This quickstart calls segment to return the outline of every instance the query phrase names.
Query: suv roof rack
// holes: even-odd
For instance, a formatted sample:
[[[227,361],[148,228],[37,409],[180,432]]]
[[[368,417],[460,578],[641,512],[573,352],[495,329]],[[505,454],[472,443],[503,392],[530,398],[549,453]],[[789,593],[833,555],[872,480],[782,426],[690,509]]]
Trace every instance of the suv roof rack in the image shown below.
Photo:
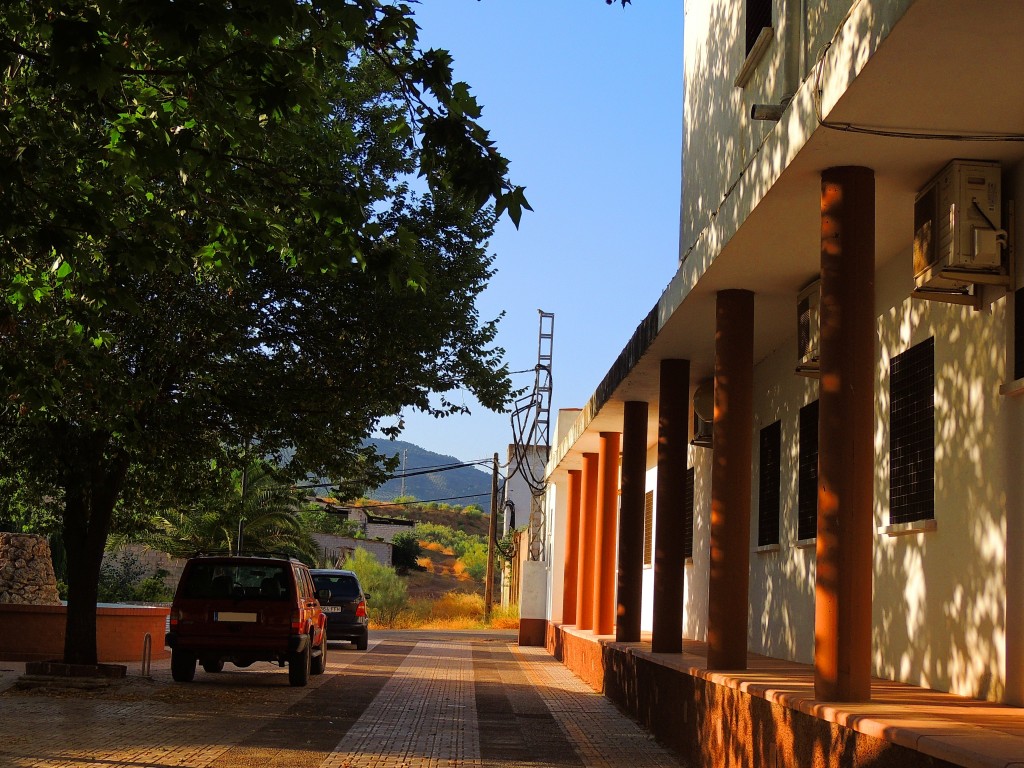
[[[236,552],[226,549],[217,550],[212,548],[211,550],[199,551],[192,554],[190,557],[266,557],[287,560],[301,563],[302,561],[286,552],[278,550],[244,550],[240,552]]]

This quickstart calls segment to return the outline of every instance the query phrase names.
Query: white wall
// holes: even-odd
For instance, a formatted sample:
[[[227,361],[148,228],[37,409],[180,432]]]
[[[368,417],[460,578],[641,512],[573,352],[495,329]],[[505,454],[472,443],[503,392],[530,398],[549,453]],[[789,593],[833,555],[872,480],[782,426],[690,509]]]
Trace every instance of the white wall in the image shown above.
[[[749,608],[748,617],[748,647],[752,652],[809,663],[813,661],[815,551],[813,546],[797,546],[798,494],[799,408],[818,399],[818,381],[794,374],[797,344],[795,334],[754,368],[754,423],[752,427],[752,457]],[[759,434],[761,429],[776,421],[781,421],[781,445],[780,541],[778,548],[758,551]],[[794,331],[796,314],[794,297]]]

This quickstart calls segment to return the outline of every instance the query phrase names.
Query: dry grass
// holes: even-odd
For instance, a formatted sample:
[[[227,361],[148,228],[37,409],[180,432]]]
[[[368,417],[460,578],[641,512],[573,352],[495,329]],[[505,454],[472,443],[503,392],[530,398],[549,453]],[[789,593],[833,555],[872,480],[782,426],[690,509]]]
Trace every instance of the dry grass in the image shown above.
[[[454,556],[454,550],[450,547],[446,547],[437,542],[421,540],[419,543],[421,548],[428,551],[435,552],[448,556]]]
[[[392,628],[399,629],[425,629],[448,630],[493,628],[500,629],[515,629],[519,627],[518,607],[514,606],[508,611],[496,605],[492,611],[492,619],[490,624],[484,623],[484,603],[482,595],[452,590],[435,599],[423,598],[412,598],[408,607],[399,614]]]

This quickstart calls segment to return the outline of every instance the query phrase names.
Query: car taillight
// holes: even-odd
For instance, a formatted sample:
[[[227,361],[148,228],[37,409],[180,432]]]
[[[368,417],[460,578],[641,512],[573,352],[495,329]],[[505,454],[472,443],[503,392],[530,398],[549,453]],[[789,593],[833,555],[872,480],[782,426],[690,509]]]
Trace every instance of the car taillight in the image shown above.
[[[297,613],[293,613],[291,623],[291,630],[293,634],[303,634],[303,629],[302,618],[300,614],[296,612]]]
[[[181,619],[181,613],[180,609],[171,611],[169,617],[169,625],[170,629],[175,629],[178,625]]]
[[[366,605],[365,601],[360,601],[356,608],[356,617],[365,617],[367,614],[366,609]]]

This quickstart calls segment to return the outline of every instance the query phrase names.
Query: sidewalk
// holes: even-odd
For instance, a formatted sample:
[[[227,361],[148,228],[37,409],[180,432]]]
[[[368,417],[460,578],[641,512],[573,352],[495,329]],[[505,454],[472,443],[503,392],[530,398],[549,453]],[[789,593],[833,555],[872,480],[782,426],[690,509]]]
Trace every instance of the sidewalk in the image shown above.
[[[450,768],[457,766],[620,766],[627,763],[634,768],[675,768],[680,764],[641,729],[540,649],[517,648],[508,636],[408,633],[389,633],[364,653],[337,643],[330,648],[327,673],[313,678],[308,688],[290,688],[286,671],[268,663],[211,675],[199,670],[194,684],[171,683],[168,662],[154,662],[152,679],[140,678],[138,664],[130,666],[126,683],[100,691],[19,691],[10,687],[23,664],[1,662],[0,693],[0,765],[15,768],[78,768],[132,764],[149,768],[232,766],[264,768]]]

